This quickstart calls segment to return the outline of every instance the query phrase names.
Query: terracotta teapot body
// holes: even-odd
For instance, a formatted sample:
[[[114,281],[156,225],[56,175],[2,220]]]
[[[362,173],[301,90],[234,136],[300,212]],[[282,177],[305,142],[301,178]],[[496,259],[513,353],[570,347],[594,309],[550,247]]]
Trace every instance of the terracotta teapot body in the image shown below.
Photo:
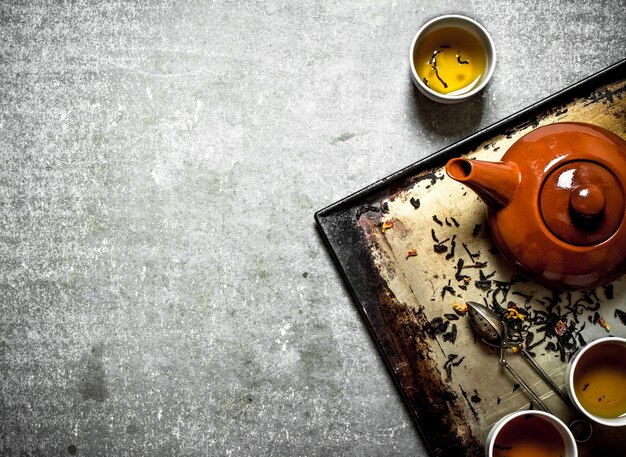
[[[538,128],[524,136],[511,146],[499,162],[488,162],[459,158],[450,160],[445,167],[448,175],[475,191],[488,206],[488,221],[495,244],[506,259],[531,277],[550,287],[578,289],[594,287],[608,283],[626,273],[626,223],[625,212],[626,164],[626,141],[609,131],[593,125],[578,123],[556,123]]]

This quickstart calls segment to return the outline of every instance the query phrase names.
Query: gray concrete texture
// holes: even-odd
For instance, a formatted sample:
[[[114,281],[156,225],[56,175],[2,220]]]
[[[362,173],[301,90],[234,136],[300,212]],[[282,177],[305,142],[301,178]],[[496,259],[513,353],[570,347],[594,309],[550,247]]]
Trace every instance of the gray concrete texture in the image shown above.
[[[624,1],[311,1],[8,1],[0,3],[0,450],[2,456],[99,455],[292,455],[296,456],[426,455],[421,440],[381,359],[313,224],[313,212],[626,56]],[[408,74],[407,50],[418,27],[437,14],[463,13],[480,21],[493,35],[499,59],[493,80],[481,95],[462,105],[446,107],[428,101],[414,90]]]

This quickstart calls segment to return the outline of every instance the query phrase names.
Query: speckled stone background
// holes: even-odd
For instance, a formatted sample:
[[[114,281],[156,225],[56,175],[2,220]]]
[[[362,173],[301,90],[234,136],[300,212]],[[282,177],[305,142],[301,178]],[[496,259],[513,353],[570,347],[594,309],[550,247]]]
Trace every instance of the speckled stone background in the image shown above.
[[[626,22],[623,1],[310,1],[66,1],[0,2],[0,454],[11,456],[97,455],[350,455],[426,455],[417,431],[313,224],[313,212],[626,56]],[[418,27],[436,14],[460,12],[479,20],[493,35],[499,58],[494,78],[481,96],[457,106],[438,106],[416,93],[408,76],[407,50]]]

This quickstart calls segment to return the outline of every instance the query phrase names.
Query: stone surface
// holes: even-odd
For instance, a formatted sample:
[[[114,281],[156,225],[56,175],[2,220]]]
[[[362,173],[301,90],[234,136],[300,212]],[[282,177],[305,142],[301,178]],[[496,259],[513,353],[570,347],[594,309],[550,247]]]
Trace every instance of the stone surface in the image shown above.
[[[0,8],[0,455],[427,455],[419,435],[315,228],[313,212],[626,56],[626,22],[620,2],[369,1],[290,2],[286,0],[189,2],[4,1]],[[407,48],[420,25],[437,14],[459,12],[479,20],[493,35],[499,59],[493,80],[479,97],[457,106],[439,106],[418,95],[408,76]]]

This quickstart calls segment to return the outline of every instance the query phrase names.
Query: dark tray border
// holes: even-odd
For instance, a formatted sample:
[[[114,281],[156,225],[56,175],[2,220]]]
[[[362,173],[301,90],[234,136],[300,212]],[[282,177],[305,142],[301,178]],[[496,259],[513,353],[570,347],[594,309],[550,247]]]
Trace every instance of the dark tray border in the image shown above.
[[[401,384],[398,375],[393,369],[387,351],[395,351],[377,330],[380,327],[376,323],[385,324],[385,318],[380,311],[379,303],[381,290],[385,290],[386,286],[378,276],[373,272],[369,250],[361,238],[362,233],[355,223],[355,208],[366,203],[376,202],[382,194],[390,195],[417,174],[426,170],[443,166],[448,159],[474,149],[487,140],[496,135],[505,133],[526,122],[532,122],[541,114],[553,107],[565,104],[575,98],[588,95],[601,86],[626,77],[626,58],[596,73],[471,135],[428,156],[316,212],[314,216],[318,228],[342,277],[349,289],[391,374],[412,417],[430,455],[435,457],[436,454],[428,438],[428,425],[422,422]]]

